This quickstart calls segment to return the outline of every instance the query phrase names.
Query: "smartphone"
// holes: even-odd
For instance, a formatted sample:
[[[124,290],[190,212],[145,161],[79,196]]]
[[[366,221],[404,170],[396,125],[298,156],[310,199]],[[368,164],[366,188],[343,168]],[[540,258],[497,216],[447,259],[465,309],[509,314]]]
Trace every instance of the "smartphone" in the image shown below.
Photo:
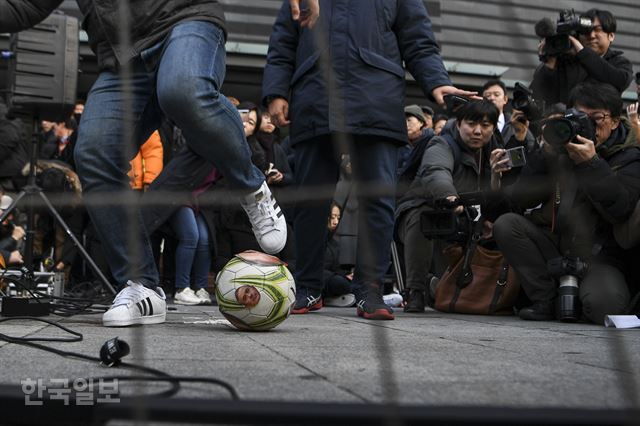
[[[446,106],[446,110],[450,112],[455,112],[457,109],[471,101],[467,98],[450,94],[443,96],[443,98]]]
[[[526,160],[525,147],[520,147],[513,148],[506,150],[506,154],[509,160],[507,164],[512,168],[525,166]]]

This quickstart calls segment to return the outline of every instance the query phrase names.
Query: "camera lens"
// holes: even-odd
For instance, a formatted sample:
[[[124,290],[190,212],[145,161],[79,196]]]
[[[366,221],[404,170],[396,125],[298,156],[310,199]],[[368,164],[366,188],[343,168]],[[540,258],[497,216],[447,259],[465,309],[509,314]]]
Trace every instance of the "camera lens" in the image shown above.
[[[543,131],[543,136],[545,141],[552,145],[558,146],[566,144],[575,137],[575,132],[572,124],[569,120],[563,119],[555,119],[547,122]]]

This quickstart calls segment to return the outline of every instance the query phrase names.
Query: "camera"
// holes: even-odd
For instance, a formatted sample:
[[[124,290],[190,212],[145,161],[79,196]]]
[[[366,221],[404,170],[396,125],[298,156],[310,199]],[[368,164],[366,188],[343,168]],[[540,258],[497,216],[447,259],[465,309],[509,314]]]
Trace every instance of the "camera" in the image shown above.
[[[508,164],[510,168],[523,167],[526,163],[526,159],[525,148],[521,146],[505,150],[508,158]]]
[[[554,25],[552,21],[548,18],[544,18],[536,23],[535,28],[536,34],[540,37],[545,39],[545,47],[542,53],[542,57],[557,56],[568,52],[572,47],[569,37],[590,32],[593,28],[591,19],[581,16],[577,16],[573,10],[564,10],[559,12],[559,17]]]
[[[512,104],[513,108],[523,112],[525,118],[531,122],[539,120],[543,115],[544,108],[534,99],[533,92],[531,91],[525,86],[518,82],[517,81],[513,93],[513,99]]]
[[[543,133],[543,137],[545,141],[555,148],[562,148],[566,144],[575,139],[577,135],[584,137],[591,140],[595,140],[595,132],[593,123],[587,114],[572,108],[566,111],[564,117],[554,118],[546,120],[544,124]]]
[[[473,231],[474,221],[478,216],[478,211],[474,206],[482,203],[483,197],[481,193],[470,193],[466,194],[460,194],[458,200],[452,202],[446,199],[435,200],[433,203],[433,210],[422,212],[420,219],[421,231],[426,238],[433,239],[441,239],[453,242],[466,242]],[[455,208],[459,206],[463,206],[464,210],[462,214],[456,214]]]
[[[579,321],[581,314],[581,305],[579,295],[579,282],[584,276],[588,270],[588,264],[579,258],[566,256],[549,260],[547,265],[549,273],[559,281],[558,294],[556,305],[556,315],[558,319],[564,322],[575,322]]]

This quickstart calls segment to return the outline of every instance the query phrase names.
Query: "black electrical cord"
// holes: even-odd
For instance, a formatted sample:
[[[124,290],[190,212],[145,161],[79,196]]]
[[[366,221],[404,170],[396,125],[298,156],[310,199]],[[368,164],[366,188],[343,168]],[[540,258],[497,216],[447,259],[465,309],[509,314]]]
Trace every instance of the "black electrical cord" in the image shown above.
[[[180,382],[205,383],[218,385],[226,389],[233,400],[239,400],[239,395],[233,386],[224,380],[212,378],[200,378],[184,376],[172,376],[160,370],[145,366],[125,362],[121,362],[116,366],[144,372],[157,377],[139,376],[110,376],[95,378],[85,378],[88,382],[92,383],[96,380],[141,381],[148,382],[166,382],[171,385],[171,389],[153,394],[131,397],[136,399],[167,398],[174,396],[180,391]],[[0,341],[22,345],[50,352],[67,358],[75,358],[87,361],[102,363],[100,358],[75,352],[61,350],[34,342],[77,342],[83,340],[83,335],[59,324],[45,319],[32,317],[11,317],[9,318],[0,318],[0,323],[15,320],[30,320],[43,322],[61,329],[75,336],[71,338],[20,337],[8,336],[0,332]]]

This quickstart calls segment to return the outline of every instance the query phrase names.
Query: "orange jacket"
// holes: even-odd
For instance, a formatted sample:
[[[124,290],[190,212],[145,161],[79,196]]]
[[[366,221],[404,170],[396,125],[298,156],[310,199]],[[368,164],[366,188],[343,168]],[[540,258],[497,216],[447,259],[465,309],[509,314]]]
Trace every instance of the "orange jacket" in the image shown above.
[[[147,187],[161,173],[163,166],[163,148],[159,133],[156,130],[141,147],[135,158],[130,162],[131,166],[129,173],[130,182],[132,189],[141,190]]]

